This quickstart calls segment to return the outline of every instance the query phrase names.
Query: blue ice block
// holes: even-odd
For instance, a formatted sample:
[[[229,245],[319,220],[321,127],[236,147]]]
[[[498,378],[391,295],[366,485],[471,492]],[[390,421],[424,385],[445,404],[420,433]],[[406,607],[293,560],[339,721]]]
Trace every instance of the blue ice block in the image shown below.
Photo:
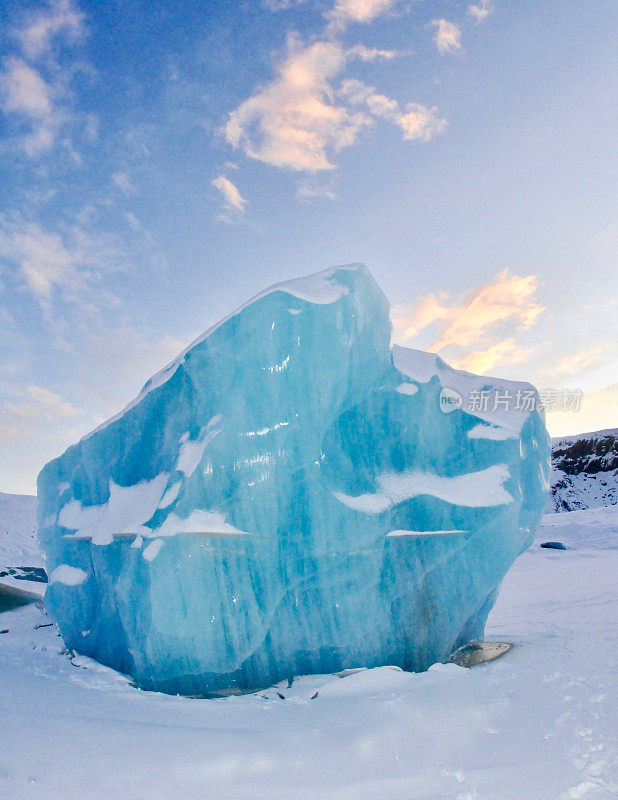
[[[44,467],[38,479],[40,541],[50,579],[45,602],[68,646],[132,676],[140,687],[190,695],[256,689],[292,675],[390,664],[421,671],[471,640],[480,638],[501,581],[514,559],[529,545],[545,504],[549,472],[549,441],[533,387],[452,370],[436,355],[390,345],[389,302],[365,267],[353,264],[271,287],[204,334],[147,384],[132,404]]]

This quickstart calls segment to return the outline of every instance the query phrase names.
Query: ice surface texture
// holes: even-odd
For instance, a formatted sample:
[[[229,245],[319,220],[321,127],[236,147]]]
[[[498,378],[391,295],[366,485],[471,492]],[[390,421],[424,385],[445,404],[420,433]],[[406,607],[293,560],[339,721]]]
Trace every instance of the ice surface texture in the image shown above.
[[[462,407],[443,414],[438,400],[443,386],[465,397],[474,390],[529,391],[531,387],[453,371],[436,355],[390,346],[389,303],[365,267],[354,264],[270,288],[202,336],[148,384],[124,411],[45,466],[39,477],[39,534],[50,580],[45,600],[68,646],[129,674],[144,688],[192,694],[264,687],[287,676],[390,664],[421,671],[474,638],[479,640],[504,573],[531,541],[547,497],[550,441],[538,412],[499,408],[470,414]]]

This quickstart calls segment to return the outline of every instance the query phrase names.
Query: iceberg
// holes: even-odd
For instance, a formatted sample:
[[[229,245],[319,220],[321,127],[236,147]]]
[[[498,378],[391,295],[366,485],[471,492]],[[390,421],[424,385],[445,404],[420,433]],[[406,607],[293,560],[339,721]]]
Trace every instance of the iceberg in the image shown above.
[[[453,370],[439,356],[392,345],[388,302],[366,267],[352,264],[273,286],[207,331],[146,385],[133,403],[45,466],[38,477],[39,537],[50,581],[44,600],[68,647],[127,674],[143,689],[203,696],[259,689],[294,675],[389,665],[420,672],[483,635],[485,622],[508,567],[531,542],[548,495],[550,443],[533,387]]]

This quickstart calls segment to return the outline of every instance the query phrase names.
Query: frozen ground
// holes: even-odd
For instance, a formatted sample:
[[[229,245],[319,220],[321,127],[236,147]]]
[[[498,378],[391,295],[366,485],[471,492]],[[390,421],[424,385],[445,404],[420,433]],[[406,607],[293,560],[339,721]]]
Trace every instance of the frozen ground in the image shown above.
[[[216,700],[197,700],[146,693],[132,688],[122,676],[79,657],[72,660],[61,652],[60,639],[46,617],[34,604],[0,616],[0,662],[0,798],[60,800],[129,799],[239,800],[587,800],[617,797],[618,789],[616,756],[618,508],[548,515],[535,545],[517,561],[507,577],[487,630],[489,639],[515,642],[515,648],[498,661],[469,670],[442,664],[423,674],[408,674],[387,667],[344,677],[313,676],[254,695]],[[570,547],[565,552],[539,549],[539,541],[558,538]]]
[[[35,496],[27,495],[14,495],[0,492],[0,569],[4,566],[42,566],[42,560],[38,547],[36,530],[37,520],[37,500]]]

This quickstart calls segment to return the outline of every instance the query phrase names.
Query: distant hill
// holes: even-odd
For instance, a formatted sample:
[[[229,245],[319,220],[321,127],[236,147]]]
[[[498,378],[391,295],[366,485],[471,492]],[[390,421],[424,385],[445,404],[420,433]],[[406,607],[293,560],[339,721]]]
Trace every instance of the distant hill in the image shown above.
[[[551,494],[547,511],[564,512],[618,504],[618,429],[609,429],[567,437],[558,437],[552,440],[552,469]]]
[[[42,559],[38,549],[36,534],[37,520],[37,500],[35,496],[0,493],[0,566],[42,566]]]

